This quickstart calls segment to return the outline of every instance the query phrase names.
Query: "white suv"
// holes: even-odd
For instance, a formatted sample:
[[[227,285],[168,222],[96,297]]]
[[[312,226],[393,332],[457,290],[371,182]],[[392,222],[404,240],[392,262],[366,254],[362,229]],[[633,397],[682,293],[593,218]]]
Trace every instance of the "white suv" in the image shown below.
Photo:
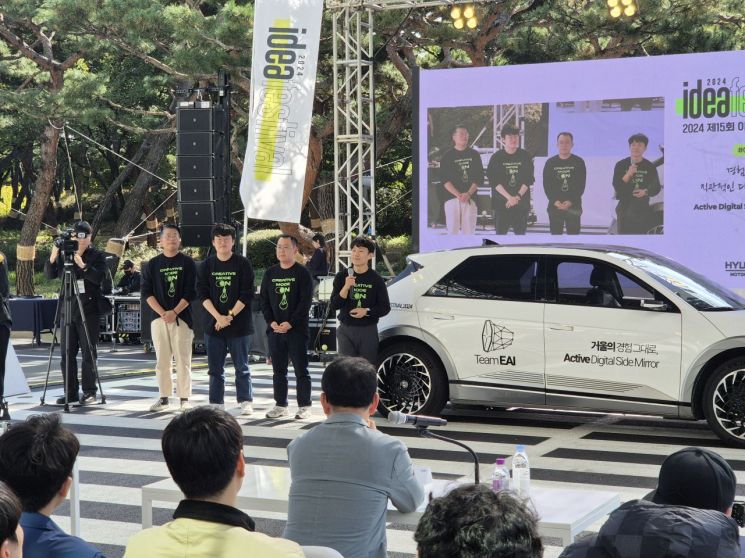
[[[392,312],[379,322],[381,345],[378,378],[382,412],[439,413],[447,403],[564,408],[640,413],[706,420],[717,435],[733,445],[745,447],[745,299],[670,260],[643,250],[612,246],[560,244],[492,246],[410,255],[406,270],[388,284]]]

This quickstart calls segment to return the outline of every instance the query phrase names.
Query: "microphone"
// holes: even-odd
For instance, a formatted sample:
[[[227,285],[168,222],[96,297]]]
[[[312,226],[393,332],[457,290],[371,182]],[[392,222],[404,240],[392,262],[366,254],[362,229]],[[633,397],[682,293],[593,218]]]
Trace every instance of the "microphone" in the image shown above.
[[[387,418],[388,422],[395,424],[410,424],[421,427],[436,426],[442,426],[447,425],[447,420],[438,417],[434,417],[418,415],[408,415],[397,411],[393,411],[389,413]]]
[[[354,271],[353,267],[349,267],[347,271],[348,271],[348,277],[354,277]],[[352,285],[349,290],[349,296],[351,296],[354,287]]]

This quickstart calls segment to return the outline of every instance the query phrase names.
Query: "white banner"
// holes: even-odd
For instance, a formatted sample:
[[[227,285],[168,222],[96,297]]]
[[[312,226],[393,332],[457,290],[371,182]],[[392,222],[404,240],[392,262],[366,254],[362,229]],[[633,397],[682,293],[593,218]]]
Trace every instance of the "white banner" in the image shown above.
[[[256,0],[254,14],[251,97],[252,101],[248,132],[248,140],[240,186],[241,197],[248,217],[254,219],[299,222],[306,169],[318,56],[323,0]]]

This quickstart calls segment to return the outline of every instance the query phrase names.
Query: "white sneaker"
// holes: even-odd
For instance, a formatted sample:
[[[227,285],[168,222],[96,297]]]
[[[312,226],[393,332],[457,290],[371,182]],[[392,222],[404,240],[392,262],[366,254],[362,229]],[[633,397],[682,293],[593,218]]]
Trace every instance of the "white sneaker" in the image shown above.
[[[249,401],[244,401],[239,404],[241,409],[241,414],[244,415],[249,416],[247,415],[252,415],[254,411],[252,405],[253,404]]]
[[[185,410],[191,409],[193,406],[188,399],[184,400],[180,400],[180,410],[184,411]]]
[[[299,407],[295,416],[296,419],[306,419],[311,418],[312,415],[311,410],[311,406],[302,406],[304,407]]]
[[[223,404],[214,403],[210,403],[209,406],[216,409],[224,410],[225,406],[223,402]]]
[[[162,398],[158,398],[158,400],[150,407],[150,411],[153,412],[161,411],[169,408],[169,401],[163,402]]]
[[[287,407],[276,406],[269,410],[266,414],[266,418],[271,418],[271,419],[289,416],[289,412]]]

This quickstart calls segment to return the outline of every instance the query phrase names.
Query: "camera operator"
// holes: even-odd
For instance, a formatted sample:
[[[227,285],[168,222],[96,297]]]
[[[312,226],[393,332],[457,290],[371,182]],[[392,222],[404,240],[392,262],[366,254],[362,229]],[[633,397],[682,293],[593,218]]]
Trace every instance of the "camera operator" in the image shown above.
[[[73,263],[72,267],[80,296],[85,321],[90,339],[86,338],[84,326],[77,301],[73,300],[71,304],[71,316],[60,315],[62,370],[66,375],[67,395],[70,403],[78,402],[82,405],[95,402],[97,389],[93,360],[97,358],[96,345],[99,335],[101,314],[111,311],[110,302],[101,294],[101,285],[107,271],[105,256],[103,252],[91,246],[91,225],[85,221],[78,221],[73,227],[56,240],[48,261],[45,265],[45,275],[49,278],[63,277],[65,257]],[[79,385],[77,371],[77,354],[82,348],[82,381],[83,395],[79,399]],[[70,321],[69,354],[67,348],[64,325],[66,319]],[[58,398],[56,404],[65,404],[65,396]]]

